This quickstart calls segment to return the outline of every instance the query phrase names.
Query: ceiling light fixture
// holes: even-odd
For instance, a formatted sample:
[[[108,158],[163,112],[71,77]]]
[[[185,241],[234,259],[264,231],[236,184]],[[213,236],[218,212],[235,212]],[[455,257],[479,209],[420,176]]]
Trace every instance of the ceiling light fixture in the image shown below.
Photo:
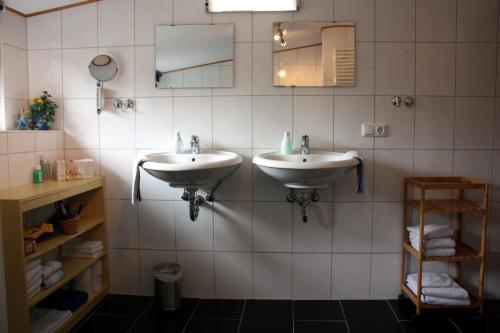
[[[299,8],[299,0],[206,0],[206,10],[209,12],[241,12],[248,11],[252,12],[279,11],[297,11]]]

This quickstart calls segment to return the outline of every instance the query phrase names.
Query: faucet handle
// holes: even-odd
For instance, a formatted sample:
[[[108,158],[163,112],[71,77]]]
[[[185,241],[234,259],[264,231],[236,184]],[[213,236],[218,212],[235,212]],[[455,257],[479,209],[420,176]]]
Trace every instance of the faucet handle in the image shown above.
[[[309,136],[307,135],[303,135],[302,138],[302,144],[308,144],[309,142]]]
[[[199,141],[200,141],[198,136],[194,135],[191,136],[191,141],[194,143],[199,143]]]

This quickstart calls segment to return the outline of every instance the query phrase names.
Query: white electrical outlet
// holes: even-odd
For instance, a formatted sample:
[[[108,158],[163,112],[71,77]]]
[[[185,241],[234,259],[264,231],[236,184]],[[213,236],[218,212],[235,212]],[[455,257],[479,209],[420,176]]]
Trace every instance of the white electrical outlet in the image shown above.
[[[387,129],[387,125],[382,123],[363,123],[362,126],[362,133],[361,133],[363,137],[385,137],[387,132],[386,127]]]

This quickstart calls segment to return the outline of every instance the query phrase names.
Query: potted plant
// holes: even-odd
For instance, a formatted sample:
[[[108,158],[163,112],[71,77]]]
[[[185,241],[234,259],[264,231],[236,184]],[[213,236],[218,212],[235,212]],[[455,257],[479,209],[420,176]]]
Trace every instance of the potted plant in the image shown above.
[[[43,91],[41,96],[33,99],[30,107],[31,121],[32,128],[38,130],[49,130],[53,126],[55,114],[55,111],[58,107],[51,95],[47,91]]]

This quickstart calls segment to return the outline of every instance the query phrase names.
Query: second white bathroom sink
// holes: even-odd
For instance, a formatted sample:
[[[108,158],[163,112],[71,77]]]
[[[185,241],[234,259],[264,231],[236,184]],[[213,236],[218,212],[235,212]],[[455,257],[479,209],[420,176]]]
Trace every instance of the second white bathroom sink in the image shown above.
[[[305,189],[315,189],[327,187],[336,180],[342,177],[346,174],[354,170],[359,163],[359,160],[343,153],[323,151],[311,151],[308,155],[296,154],[283,155],[277,152],[266,153],[255,156],[252,162],[263,172],[272,178],[278,181],[288,188]]]

